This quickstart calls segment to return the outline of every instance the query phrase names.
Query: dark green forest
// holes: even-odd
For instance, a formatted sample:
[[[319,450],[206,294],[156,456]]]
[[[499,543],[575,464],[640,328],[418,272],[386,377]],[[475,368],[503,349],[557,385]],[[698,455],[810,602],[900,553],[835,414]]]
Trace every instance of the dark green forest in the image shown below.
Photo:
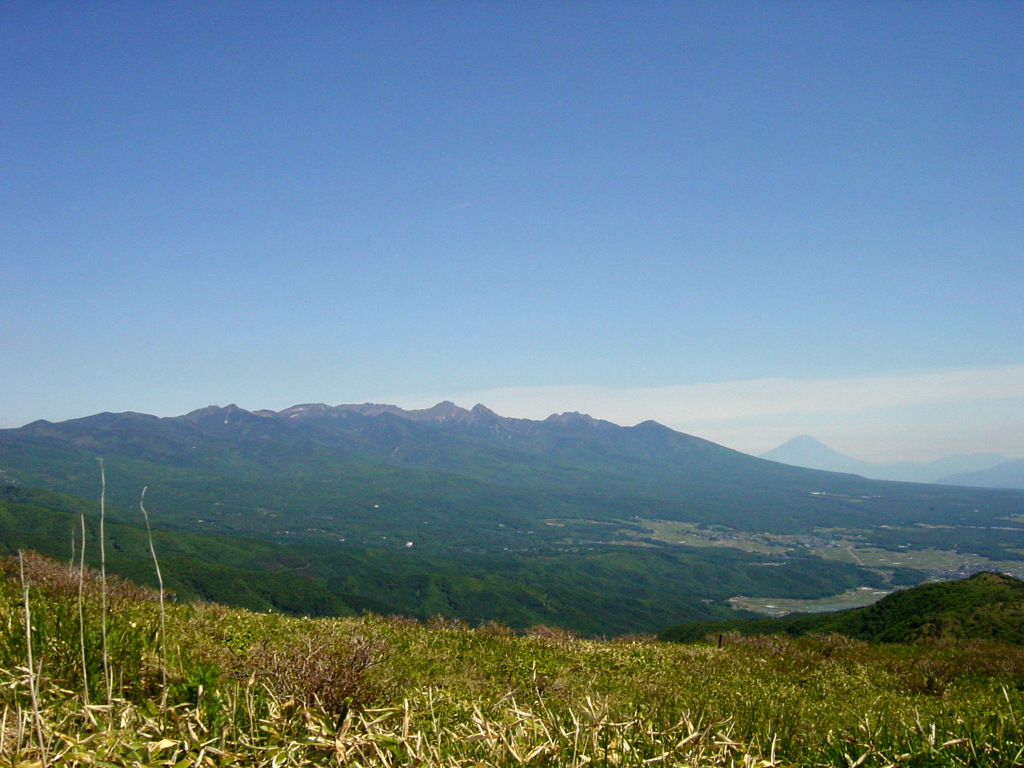
[[[296,545],[259,539],[156,529],[153,537],[166,587],[181,600],[200,599],[254,609],[318,616],[349,615],[365,611],[425,618],[437,615],[458,618],[477,624],[495,620],[520,628],[550,623],[590,635],[650,631],[677,621],[723,619],[736,615],[723,601],[737,593],[768,596],[781,593],[807,598],[820,597],[867,583],[880,584],[878,575],[866,569],[830,564],[811,558],[778,567],[763,567],[767,559],[732,550],[721,552],[695,548],[594,546],[580,552],[545,546],[530,552],[453,552],[447,556],[342,545]],[[58,559],[71,559],[82,513],[86,520],[86,561],[98,565],[98,504],[44,490],[5,486],[0,493],[0,549],[9,554],[27,548]],[[155,586],[155,574],[140,513],[138,523],[107,522],[107,568],[140,584]]]

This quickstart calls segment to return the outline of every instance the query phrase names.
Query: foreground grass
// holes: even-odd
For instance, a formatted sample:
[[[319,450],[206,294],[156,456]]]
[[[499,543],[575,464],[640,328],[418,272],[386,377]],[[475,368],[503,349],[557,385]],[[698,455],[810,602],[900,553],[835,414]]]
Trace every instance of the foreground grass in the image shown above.
[[[110,666],[115,670],[114,696],[107,701],[103,680],[97,583],[86,582],[85,669],[83,676],[77,571],[33,557],[28,562],[35,669],[29,671],[21,583],[9,577],[0,587],[0,765],[177,766],[542,765],[799,766],[1001,766],[1024,765],[1024,653],[1016,647],[972,644],[911,648],[870,646],[834,636],[793,640],[776,637],[727,638],[723,645],[663,645],[642,637],[590,642],[540,627],[524,637],[494,625],[474,629],[444,620],[426,624],[378,617],[336,620],[303,620],[202,605],[168,605],[166,659],[161,655],[159,607],[152,594],[121,583],[110,586],[108,628]],[[38,688],[38,708],[32,705],[31,683]]]

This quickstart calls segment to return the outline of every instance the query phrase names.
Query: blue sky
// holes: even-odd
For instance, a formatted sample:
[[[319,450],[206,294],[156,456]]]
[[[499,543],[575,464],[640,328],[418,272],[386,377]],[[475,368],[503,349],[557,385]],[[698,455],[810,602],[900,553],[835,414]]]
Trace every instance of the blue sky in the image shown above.
[[[756,454],[804,432],[864,460],[924,459],[983,450],[1024,457],[1024,3],[751,3],[563,2],[60,3],[12,1],[0,4],[0,428],[124,409],[171,416],[213,403],[277,409],[303,402],[484,403],[503,415],[537,417],[573,409],[628,425],[648,418]]]

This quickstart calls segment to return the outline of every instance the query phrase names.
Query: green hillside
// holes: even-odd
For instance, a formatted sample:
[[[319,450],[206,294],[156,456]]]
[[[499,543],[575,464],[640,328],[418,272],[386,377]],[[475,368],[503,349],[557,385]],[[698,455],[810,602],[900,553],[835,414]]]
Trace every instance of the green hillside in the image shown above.
[[[935,640],[984,640],[1024,645],[1024,582],[1002,574],[983,572],[959,581],[925,584],[890,594],[873,605],[829,614],[794,614],[781,619],[758,619],[711,623],[697,623],[670,627],[659,632],[660,639],[678,641],[699,640],[710,634],[733,632],[744,634],[763,634],[784,633],[791,636],[813,634],[838,633],[849,637],[876,643],[918,643]]]
[[[781,768],[797,766],[968,766],[998,768],[1024,765],[1024,649],[990,642],[920,646],[871,645],[834,636],[807,638],[740,638],[724,647],[672,644],[636,636],[610,641],[586,640],[547,626],[516,633],[496,623],[474,628],[447,619],[424,623],[378,616],[302,619],[230,609],[214,604],[168,604],[162,614],[157,594],[114,580],[107,583],[105,615],[99,575],[29,554],[0,562],[0,766],[247,766],[258,768],[401,766],[658,766]]]

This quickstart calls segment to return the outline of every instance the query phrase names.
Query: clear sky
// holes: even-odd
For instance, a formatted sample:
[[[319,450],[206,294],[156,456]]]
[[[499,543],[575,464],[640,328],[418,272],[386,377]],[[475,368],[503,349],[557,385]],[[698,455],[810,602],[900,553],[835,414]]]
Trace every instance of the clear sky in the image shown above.
[[[61,2],[6,0],[0,9],[0,428],[124,409],[172,416],[211,404],[278,409],[302,402],[387,402],[419,408],[444,399],[528,418],[574,409],[627,425],[648,419],[756,454],[803,432],[866,460],[927,459],[982,450],[1024,457],[1024,2]]]

